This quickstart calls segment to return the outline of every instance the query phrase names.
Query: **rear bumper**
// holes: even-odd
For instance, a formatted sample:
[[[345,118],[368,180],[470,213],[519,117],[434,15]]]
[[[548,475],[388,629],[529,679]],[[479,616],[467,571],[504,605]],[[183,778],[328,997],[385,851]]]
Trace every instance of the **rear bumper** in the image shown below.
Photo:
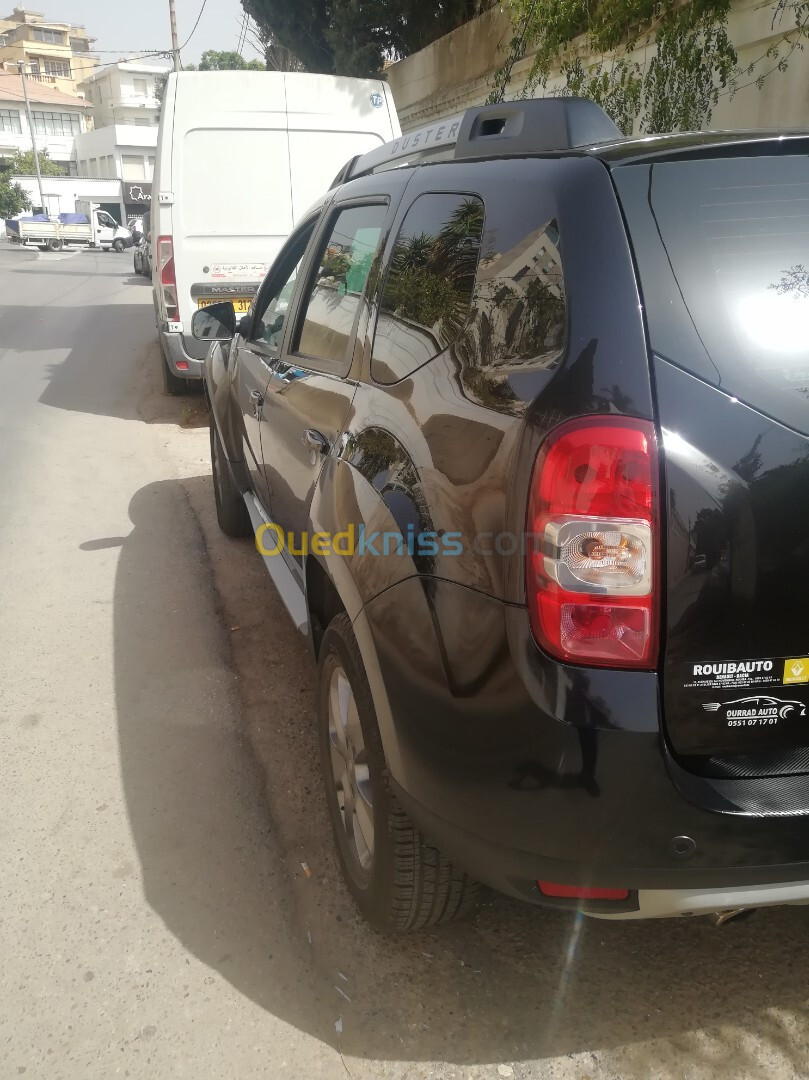
[[[658,680],[655,674],[564,667],[543,655],[533,642],[525,610],[437,578],[425,583],[415,576],[386,590],[364,607],[354,625],[369,676],[394,789],[405,809],[428,837],[473,876],[501,892],[538,904],[579,908],[589,914],[639,918],[809,900],[809,781],[803,777],[725,782],[692,776],[671,757],[660,729]],[[630,891],[628,901],[547,900],[536,881]]]
[[[203,346],[205,351],[201,357],[193,355],[190,350],[199,351],[200,344],[180,333],[169,332],[163,329],[160,331],[163,348],[163,353],[170,370],[180,378],[193,379],[200,379],[204,376],[205,357],[207,350],[207,346]]]
[[[735,887],[710,890],[685,889],[679,890],[640,890],[637,895],[638,910],[631,912],[621,912],[613,914],[605,911],[593,911],[588,913],[598,918],[618,920],[674,917],[709,914],[722,911],[730,911],[780,905],[800,905],[809,904],[809,879],[804,881]]]

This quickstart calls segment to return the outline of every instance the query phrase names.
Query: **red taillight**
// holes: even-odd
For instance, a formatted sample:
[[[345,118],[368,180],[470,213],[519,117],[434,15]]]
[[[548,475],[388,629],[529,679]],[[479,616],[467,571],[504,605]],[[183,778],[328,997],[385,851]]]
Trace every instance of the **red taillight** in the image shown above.
[[[555,898],[568,898],[592,900],[598,899],[611,900],[626,900],[629,895],[629,889],[614,889],[558,884],[539,880],[537,884],[541,893],[545,896]]]
[[[179,317],[173,250],[173,241],[171,236],[159,236],[157,242],[157,260],[159,277],[168,321],[177,321]]]
[[[657,469],[655,432],[652,423],[635,419],[600,417],[572,421],[557,428],[541,447],[534,467],[528,508],[527,599],[534,636],[544,649],[561,660],[596,666],[648,669],[656,665],[658,608],[657,603]]]

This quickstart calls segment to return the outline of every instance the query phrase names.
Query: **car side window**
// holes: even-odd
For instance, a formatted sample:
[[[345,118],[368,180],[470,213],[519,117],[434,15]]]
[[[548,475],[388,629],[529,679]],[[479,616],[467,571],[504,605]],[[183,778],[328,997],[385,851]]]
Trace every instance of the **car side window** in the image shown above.
[[[475,284],[484,226],[484,205],[478,197],[464,194],[427,193],[419,196],[406,213],[392,251],[379,309],[372,353],[371,372],[376,382],[390,384],[404,378],[452,344],[466,325]]]
[[[338,213],[323,245],[308,297],[303,307],[299,333],[295,352],[333,366],[344,364],[356,317],[379,245],[388,209],[386,204],[351,206]]]
[[[282,254],[280,264],[272,270],[272,282],[268,282],[268,288],[259,291],[254,312],[250,341],[277,352],[280,348],[287,313],[305,251],[315,226],[313,221],[303,231],[293,244]]]

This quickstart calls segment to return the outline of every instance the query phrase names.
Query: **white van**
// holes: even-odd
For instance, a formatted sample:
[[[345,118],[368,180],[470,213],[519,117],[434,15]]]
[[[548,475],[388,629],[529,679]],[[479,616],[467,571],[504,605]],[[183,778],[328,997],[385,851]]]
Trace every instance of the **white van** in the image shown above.
[[[384,82],[311,74],[251,71],[177,72],[168,76],[160,122],[152,196],[152,263],[156,317],[162,350],[165,389],[174,394],[184,391],[187,379],[201,378],[207,344],[193,340],[190,325],[194,309],[229,298],[238,312],[246,312],[265,272],[303,212],[325,191],[347,160],[401,135],[391,91]]]

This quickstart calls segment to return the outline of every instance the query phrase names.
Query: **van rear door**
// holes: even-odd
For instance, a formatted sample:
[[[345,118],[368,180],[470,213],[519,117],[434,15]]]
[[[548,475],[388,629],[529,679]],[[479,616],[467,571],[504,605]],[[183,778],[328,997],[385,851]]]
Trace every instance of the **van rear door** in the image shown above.
[[[795,140],[770,152],[765,142],[737,146],[725,157],[702,156],[621,167],[612,170],[635,248],[649,334],[658,416],[662,434],[665,504],[665,630],[662,672],[665,734],[673,751],[688,767],[708,775],[756,776],[809,772],[809,163],[806,140]]]

